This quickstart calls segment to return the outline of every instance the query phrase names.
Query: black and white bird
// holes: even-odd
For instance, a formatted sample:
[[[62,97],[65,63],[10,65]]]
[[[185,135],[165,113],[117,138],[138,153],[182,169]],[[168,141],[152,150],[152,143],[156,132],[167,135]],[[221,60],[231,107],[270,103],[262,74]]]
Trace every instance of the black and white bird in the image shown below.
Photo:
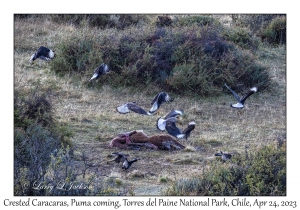
[[[188,127],[182,131],[176,126],[177,117],[170,117],[166,119],[165,118],[165,122],[160,121],[160,125],[158,125],[158,120],[157,123],[157,128],[162,131],[166,130],[169,134],[177,138],[186,138],[186,141],[190,135],[191,131],[194,130],[196,123],[195,125],[195,121],[191,121],[188,125]]]
[[[31,57],[29,61],[31,65],[33,62],[33,61],[37,59],[37,58],[48,61],[53,59],[55,56],[55,55],[54,51],[43,46],[41,46]]]
[[[109,73],[110,71],[109,67],[104,63],[103,63],[94,70],[94,74],[93,75],[89,81],[96,80],[102,75]]]
[[[229,105],[231,106],[231,107],[240,109],[244,108],[244,104],[247,98],[254,93],[257,92],[257,87],[254,87],[250,88],[250,89],[241,99],[237,94],[237,93],[227,86],[226,82],[225,85],[232,93],[238,102],[239,103]]]
[[[164,92],[161,92],[157,94],[154,98],[151,103],[152,106],[149,112],[152,113],[153,113],[159,109],[161,105],[165,102],[169,102],[171,99],[171,98],[168,94]]]
[[[182,133],[186,136],[184,136],[187,141],[189,137],[192,130],[194,130],[196,123],[193,121],[189,122],[189,123],[187,128],[183,130],[183,132]]]
[[[226,161],[230,159],[231,159],[234,154],[232,153],[225,153],[221,151],[219,152],[221,153],[216,153],[215,156],[221,156],[223,161],[225,162]]]
[[[165,117],[161,118],[163,117],[158,118],[156,125],[159,130],[164,131],[165,129],[166,123],[168,118],[175,117],[180,116],[178,115],[183,115],[183,110],[172,110],[172,111],[168,113]]]
[[[134,102],[130,102],[126,103],[116,108],[119,113],[124,114],[129,113],[131,111],[139,114],[146,115],[153,115],[149,112],[148,112],[139,106]]]
[[[129,154],[124,154],[120,152],[114,152],[110,154],[114,156],[114,159],[110,161],[113,161],[117,163],[119,163],[125,161],[125,159],[128,155],[129,157]]]
[[[128,161],[129,160],[125,157],[122,167],[123,170],[126,170],[130,168],[132,164],[138,160],[139,159],[133,158],[132,160]]]

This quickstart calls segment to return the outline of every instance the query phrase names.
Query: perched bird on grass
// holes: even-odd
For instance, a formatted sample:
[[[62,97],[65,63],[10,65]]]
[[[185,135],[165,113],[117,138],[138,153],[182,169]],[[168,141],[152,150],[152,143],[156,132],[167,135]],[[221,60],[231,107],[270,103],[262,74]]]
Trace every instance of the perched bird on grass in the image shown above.
[[[48,61],[53,59],[56,56],[53,50],[46,48],[48,47],[41,46],[31,57],[29,61],[31,65],[35,59],[36,60],[37,58]]]
[[[109,67],[104,63],[103,63],[94,70],[94,73],[92,77],[89,81],[96,80],[102,75],[109,73],[110,71]]]
[[[237,94],[237,93],[232,90],[232,89],[228,87],[226,83],[225,84],[226,88],[228,88],[232,93],[238,102],[239,103],[229,105],[231,106],[231,107],[240,109],[244,108],[244,104],[247,98],[254,93],[257,92],[257,87],[254,87],[250,88],[250,89],[241,99]]]
[[[215,156],[221,156],[223,161],[225,162],[226,161],[230,159],[231,159],[234,154],[232,153],[224,153],[221,151],[220,153],[216,153]]]
[[[133,158],[132,160],[128,161],[128,160],[125,156],[124,161],[122,167],[123,170],[126,170],[130,168],[132,164],[138,160],[139,159]]]
[[[139,106],[134,102],[129,102],[127,103],[126,103],[116,108],[118,112],[122,114],[126,114],[130,112],[131,111],[139,114],[146,115],[152,115],[152,113],[148,112]]]
[[[169,102],[171,99],[171,98],[168,94],[164,92],[161,92],[157,94],[154,98],[151,103],[152,106],[149,112],[152,113],[153,113],[159,109],[161,105],[165,102]]]

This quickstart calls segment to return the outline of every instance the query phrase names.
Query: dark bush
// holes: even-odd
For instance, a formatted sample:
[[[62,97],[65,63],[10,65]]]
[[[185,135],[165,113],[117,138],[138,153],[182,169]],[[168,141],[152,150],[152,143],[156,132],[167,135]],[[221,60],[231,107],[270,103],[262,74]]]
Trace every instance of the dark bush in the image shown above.
[[[261,89],[267,87],[270,80],[266,67],[263,66],[254,60],[256,58],[246,51],[242,51],[236,46],[220,37],[220,33],[213,28],[206,28],[202,30],[201,36],[197,37],[196,33],[186,33],[186,41],[176,49],[174,56],[177,64],[172,71],[171,76],[167,79],[168,87],[171,90],[177,92],[188,91],[192,94],[206,95],[219,94],[225,82],[232,85],[243,84],[244,88],[247,88],[254,85],[259,85]]]
[[[46,173],[48,165],[50,162],[50,154],[60,147],[60,140],[58,135],[53,133],[46,128],[38,124],[31,124],[25,131],[21,129],[15,128],[14,151],[14,165],[15,185],[18,185],[18,182],[21,182],[20,178],[21,170],[26,170],[28,181],[30,187],[27,189],[31,189],[34,182],[39,181]],[[28,192],[28,195],[33,195],[33,192]]]
[[[175,182],[165,193],[165,195],[170,195],[174,196],[180,195],[215,196],[286,196],[286,150],[284,146],[279,148],[273,145],[269,145],[247,155],[235,155],[231,160],[224,163],[216,160],[201,176],[185,179],[181,179]]]
[[[62,73],[79,73],[84,74],[88,70],[90,76],[95,68],[103,62],[109,66],[113,73],[105,76],[105,80],[101,80],[101,84],[108,83],[115,87],[120,86],[124,86],[136,88],[144,88],[149,85],[154,85],[162,89],[176,93],[187,93],[203,95],[211,95],[221,93],[225,82],[229,85],[241,84],[246,88],[255,85],[259,86],[261,91],[268,86],[270,80],[266,67],[259,63],[253,55],[247,49],[255,49],[258,45],[257,40],[249,31],[242,29],[228,30],[213,21],[209,16],[200,17],[196,16],[192,16],[185,19],[194,22],[206,19],[208,24],[177,27],[152,27],[150,26],[142,28],[133,27],[129,29],[119,30],[111,29],[103,30],[100,36],[83,33],[81,37],[70,36],[58,46],[59,58],[50,63],[52,70]]]
[[[157,20],[156,25],[162,27],[167,26],[171,26],[172,22],[172,20],[169,15],[159,15],[157,18]]]
[[[61,127],[54,119],[53,107],[50,98],[50,90],[42,93],[39,86],[27,92],[18,90],[15,90],[14,97],[14,168],[15,192],[23,189],[24,186],[22,182],[24,177],[20,177],[22,173],[27,173],[26,178],[28,182],[28,185],[32,185],[36,181],[38,181],[45,175],[47,167],[50,161],[50,154],[61,146],[61,144],[69,144],[68,137],[66,137],[64,133],[58,131]],[[32,195],[32,191],[27,193]]]
[[[46,93],[41,93],[36,90],[34,90],[26,97],[19,92],[20,91],[15,90],[14,97],[14,123],[15,127],[19,127],[24,129],[26,130],[30,124],[37,123],[38,123],[46,127],[48,126],[52,126],[54,122],[53,113],[53,108],[50,99]]]
[[[14,126],[15,130],[21,131],[25,132],[28,128],[34,126],[34,125],[43,127],[41,128],[47,130],[52,134],[49,136],[57,136],[54,138],[58,138],[60,143],[58,144],[71,145],[70,140],[72,133],[68,128],[68,127],[57,122],[54,117],[54,109],[51,100],[51,90],[43,92],[41,91],[39,85],[28,92],[17,90],[14,91]]]

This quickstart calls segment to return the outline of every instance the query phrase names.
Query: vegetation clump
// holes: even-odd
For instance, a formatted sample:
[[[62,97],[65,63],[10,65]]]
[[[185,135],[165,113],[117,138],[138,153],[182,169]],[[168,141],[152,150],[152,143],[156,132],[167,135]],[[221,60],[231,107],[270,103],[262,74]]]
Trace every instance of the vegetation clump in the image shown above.
[[[218,21],[212,17],[208,15],[187,15],[189,16],[185,16],[175,19],[177,20],[173,22],[175,22],[176,26],[195,26],[205,26],[212,25]]]
[[[82,36],[78,36],[73,35],[65,39],[63,43],[58,44],[57,48],[59,52],[59,56],[51,62],[51,68],[57,73],[61,75],[69,74],[74,75],[77,73],[82,75],[88,70],[93,70],[88,73],[92,74],[94,69],[98,67],[102,62],[99,50],[94,37],[92,36],[86,36],[85,37],[83,33]]]
[[[273,145],[265,146],[252,153],[244,155],[234,156],[231,160],[224,163],[222,162],[216,162],[212,163],[211,167],[205,171],[202,175],[190,178],[181,179],[173,183],[173,184],[165,193],[165,195],[170,195],[174,196],[180,195],[223,196],[264,196],[268,195],[277,196],[286,196],[286,150],[285,146],[277,147]]]
[[[241,15],[232,15],[232,21],[234,25],[238,28],[246,28],[256,35],[262,39],[260,40],[273,44],[277,44],[277,45],[286,43],[286,15],[284,14],[257,14],[247,15],[243,14]]]
[[[84,75],[88,69],[90,75],[97,66],[104,62],[111,68],[113,74],[107,75],[103,84],[107,83],[115,87],[124,86],[138,88],[144,88],[150,85],[159,87],[170,92],[203,95],[213,95],[221,93],[225,82],[231,86],[242,84],[246,88],[256,85],[262,90],[269,85],[270,78],[265,66],[258,62],[253,54],[247,49],[251,48],[255,49],[258,45],[258,41],[250,32],[243,29],[230,30],[225,28],[210,17],[192,16],[176,20],[180,27],[163,24],[159,26],[146,26],[142,28],[131,27],[120,31],[110,30],[103,30],[101,36],[89,33],[83,33],[82,36],[72,35],[57,46],[60,57],[51,63],[51,69],[59,73],[79,73]],[[195,26],[191,23],[202,23]],[[169,16],[163,16],[159,19],[163,19]]]
[[[272,44],[278,44],[276,45],[282,44],[286,44],[286,17],[284,16],[280,16],[275,18],[267,25],[267,27],[263,30],[262,34],[262,38],[266,40],[268,42]]]

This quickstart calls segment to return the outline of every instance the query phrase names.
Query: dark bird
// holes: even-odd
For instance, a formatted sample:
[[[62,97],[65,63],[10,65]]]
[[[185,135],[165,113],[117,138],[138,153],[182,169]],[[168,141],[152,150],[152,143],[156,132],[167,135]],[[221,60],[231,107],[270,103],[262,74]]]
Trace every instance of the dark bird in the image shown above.
[[[94,73],[92,77],[89,81],[96,80],[102,75],[109,73],[110,70],[108,66],[104,63],[103,63],[94,70]]]
[[[31,57],[29,61],[32,64],[34,60],[36,60],[37,58],[41,58],[40,59],[48,61],[53,59],[55,56],[55,55],[54,51],[43,46],[41,46]]]
[[[232,153],[224,153],[221,151],[220,153],[216,153],[215,156],[221,156],[223,161],[225,162],[226,161],[230,159],[231,159],[234,154]]]
[[[186,140],[188,139],[192,130],[194,130],[195,126],[195,122],[193,121],[189,123],[187,128],[182,132],[185,136],[184,136]]]
[[[113,155],[115,157],[112,161],[116,162],[117,163],[123,162],[128,155],[129,157],[129,154],[124,154],[120,152],[114,152],[110,154]]]
[[[162,131],[165,130],[166,123],[168,118],[175,117],[181,115],[183,115],[183,110],[173,110],[167,114],[164,118],[158,118],[156,125],[158,129]]]
[[[134,102],[130,102],[126,103],[118,107],[117,106],[117,111],[122,114],[125,114],[130,112],[131,111],[139,114],[148,115],[152,115],[152,114],[148,112],[139,106]]]
[[[160,107],[164,102],[168,102],[172,99],[170,97],[167,93],[163,92],[161,92],[157,94],[154,98],[151,103],[152,106],[149,112],[152,113],[153,113],[160,108]]]
[[[177,117],[170,117],[164,120],[166,121],[161,123],[159,127],[157,123],[157,128],[162,131],[166,130],[169,134],[177,138],[186,138],[186,141],[189,136],[190,136],[190,132],[195,129],[195,123],[196,122],[192,121],[189,123],[187,128],[182,131],[176,126]],[[165,126],[164,125],[165,122]],[[164,128],[166,129],[163,129]]]
[[[235,92],[227,86],[226,82],[225,85],[232,93],[238,102],[239,103],[229,105],[234,108],[242,109],[244,106],[244,104],[247,98],[254,93],[257,92],[257,87],[254,87],[250,88],[250,90],[241,98],[235,93],[237,92]]]
[[[130,161],[129,162],[125,156],[124,161],[122,167],[123,170],[126,170],[130,168],[132,164],[138,160],[139,159],[134,158]]]

